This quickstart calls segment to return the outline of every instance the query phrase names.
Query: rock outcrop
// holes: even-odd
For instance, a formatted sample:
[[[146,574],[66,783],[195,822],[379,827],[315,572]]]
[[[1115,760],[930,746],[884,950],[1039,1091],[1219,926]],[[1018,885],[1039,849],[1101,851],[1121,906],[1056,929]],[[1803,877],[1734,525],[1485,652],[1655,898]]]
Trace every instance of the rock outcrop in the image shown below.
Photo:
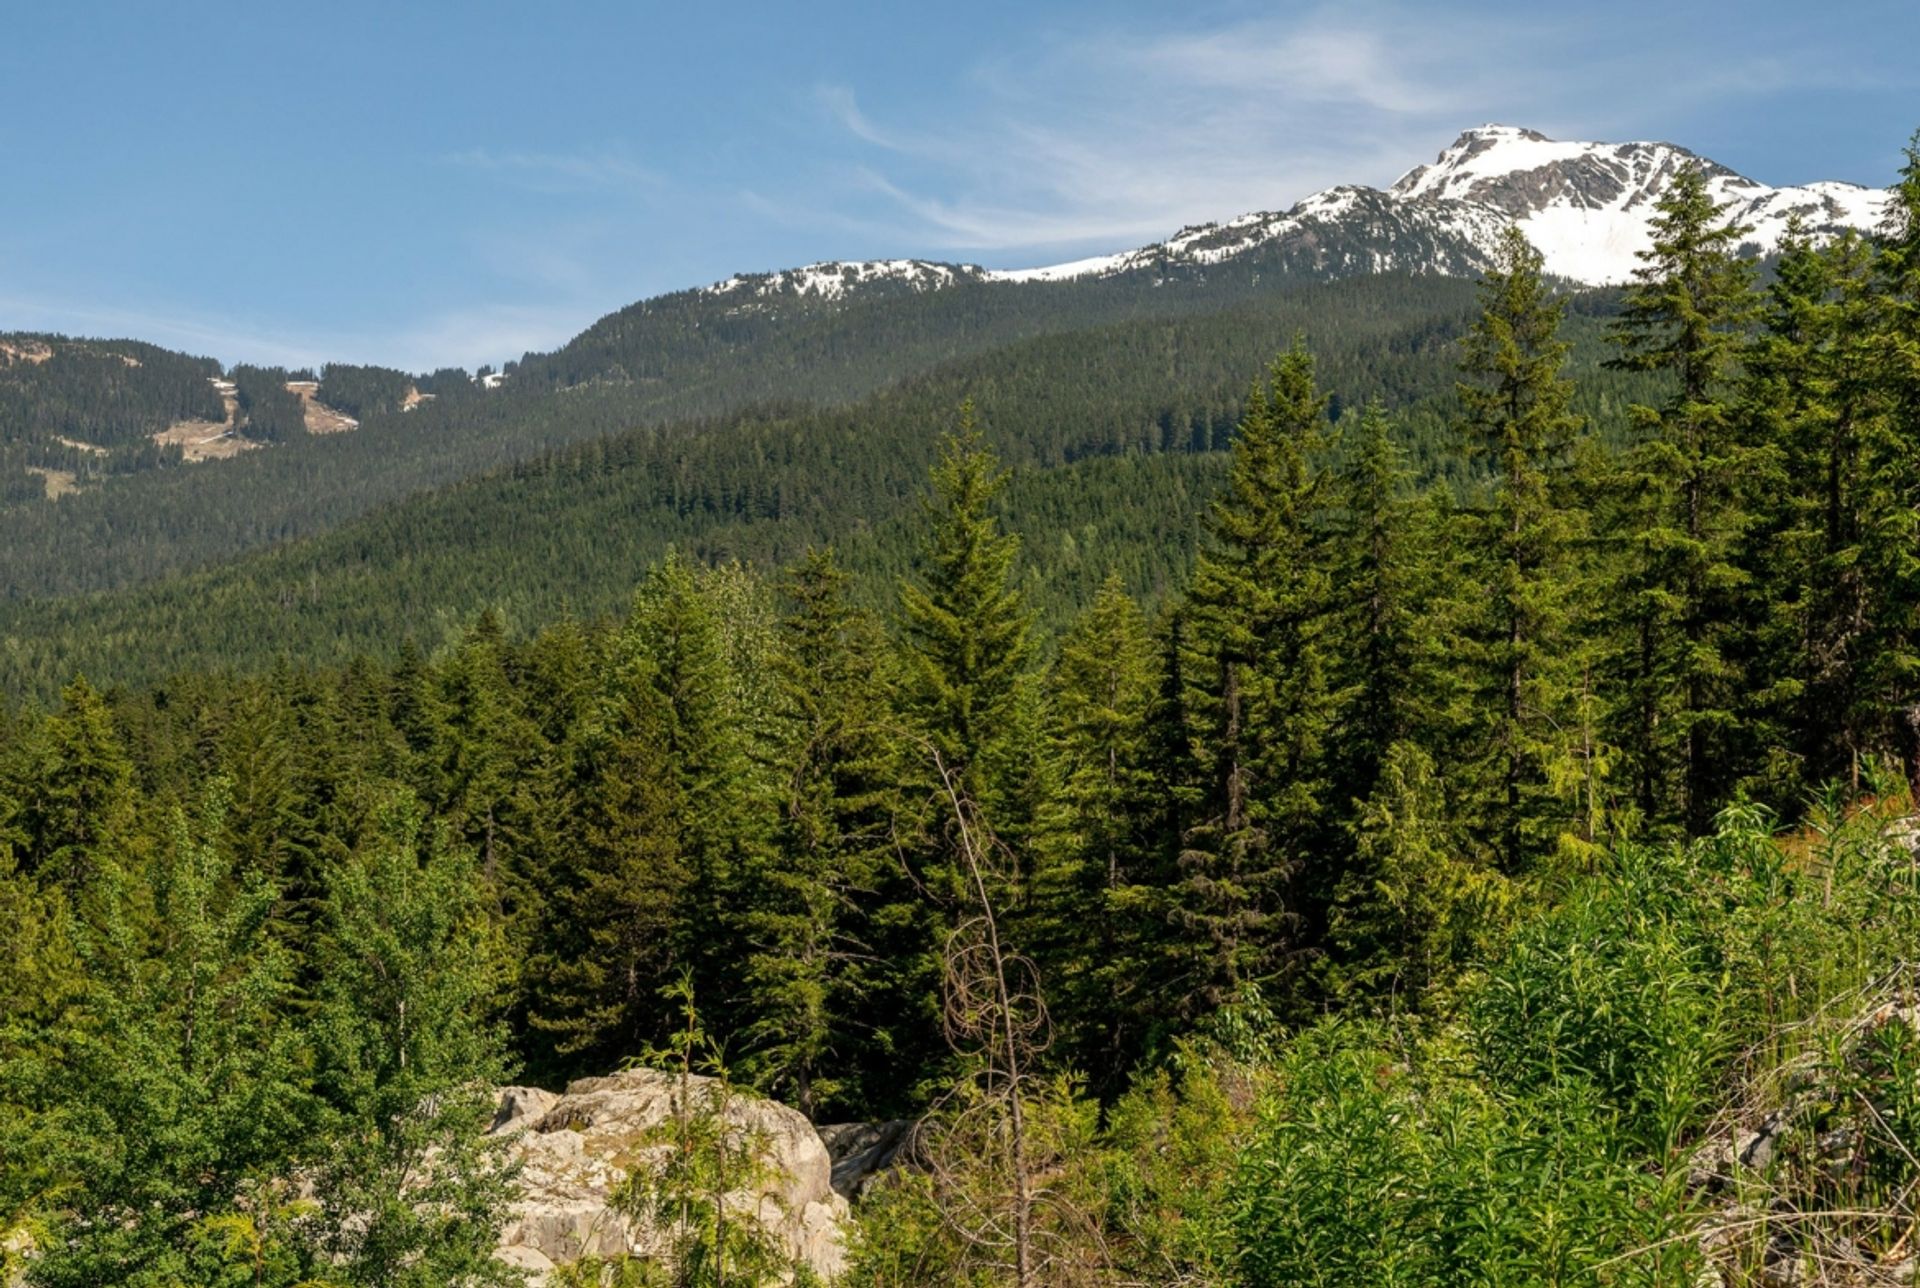
[[[502,1234],[500,1257],[530,1271],[538,1284],[554,1266],[588,1255],[659,1254],[664,1234],[609,1207],[611,1197],[630,1171],[666,1150],[658,1131],[675,1116],[682,1083],[676,1074],[634,1069],[615,1075],[574,1081],[561,1095],[533,1088],[503,1087],[491,1135],[506,1137],[521,1166],[522,1196]],[[731,1208],[757,1218],[790,1254],[826,1282],[842,1270],[848,1205],[832,1186],[833,1163],[819,1135],[800,1113],[777,1103],[736,1092],[724,1112],[732,1130],[759,1143],[766,1181],[728,1196]],[[689,1080],[690,1098],[705,1104],[714,1081],[697,1077]]]
[[[893,1167],[911,1165],[919,1161],[920,1135],[917,1122],[909,1119],[882,1122],[821,1125],[817,1131],[832,1159],[832,1186],[836,1193],[848,1200],[857,1198],[874,1175]]]

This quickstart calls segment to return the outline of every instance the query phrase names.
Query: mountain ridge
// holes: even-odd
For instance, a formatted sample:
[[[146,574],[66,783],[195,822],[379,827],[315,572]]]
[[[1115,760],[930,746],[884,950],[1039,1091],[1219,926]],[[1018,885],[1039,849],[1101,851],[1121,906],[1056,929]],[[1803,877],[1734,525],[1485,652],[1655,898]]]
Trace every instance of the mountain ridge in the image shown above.
[[[1496,235],[1510,222],[1517,223],[1546,258],[1549,273],[1584,286],[1616,285],[1630,279],[1639,252],[1650,244],[1649,226],[1658,194],[1685,166],[1698,165],[1708,177],[1710,191],[1736,221],[1753,226],[1748,249],[1761,255],[1776,249],[1795,215],[1814,236],[1874,229],[1886,209],[1887,191],[1831,179],[1782,188],[1763,184],[1682,146],[1663,142],[1608,143],[1555,140],[1525,127],[1491,123],[1467,129],[1431,162],[1414,167],[1385,189],[1347,183],[1312,193],[1285,210],[1248,212],[1228,220],[1189,225],[1162,241],[1125,251],[1032,268],[1000,269],[928,259],[825,261],[771,272],[738,274],[698,290],[701,294],[764,300],[791,296],[833,302],[879,286],[925,292],[962,284],[1055,282],[1204,268],[1262,249],[1295,247],[1318,271],[1334,273],[1402,271],[1471,275],[1486,268]],[[1329,226],[1358,224],[1372,247],[1365,252],[1327,255],[1324,246],[1357,240],[1324,236]],[[1428,244],[1404,249],[1409,233],[1424,233]]]

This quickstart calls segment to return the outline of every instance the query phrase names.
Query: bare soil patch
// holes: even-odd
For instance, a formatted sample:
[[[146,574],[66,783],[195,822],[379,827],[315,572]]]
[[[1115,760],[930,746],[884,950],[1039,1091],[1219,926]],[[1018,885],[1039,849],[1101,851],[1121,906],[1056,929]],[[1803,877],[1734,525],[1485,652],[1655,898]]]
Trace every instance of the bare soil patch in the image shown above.
[[[227,459],[260,446],[238,434],[231,419],[224,424],[197,420],[177,422],[166,430],[153,434],[154,441],[162,445],[179,445],[186,461],[192,462],[213,459]]]
[[[301,400],[306,428],[310,433],[323,434],[349,431],[358,428],[358,421],[325,405],[316,398],[318,382],[306,381],[291,381],[286,384],[287,389]]]
[[[39,364],[48,361],[54,354],[50,346],[38,341],[0,341],[0,365],[18,361],[33,364]]]
[[[44,485],[46,496],[49,500],[55,500],[79,490],[74,472],[40,467],[27,466],[27,472],[40,476]]]
[[[227,459],[260,446],[239,434],[237,393],[232,382],[212,377],[210,381],[221,396],[225,411],[225,421],[218,423],[197,419],[177,422],[152,436],[158,445],[180,445],[185,460],[192,462],[213,459]]]

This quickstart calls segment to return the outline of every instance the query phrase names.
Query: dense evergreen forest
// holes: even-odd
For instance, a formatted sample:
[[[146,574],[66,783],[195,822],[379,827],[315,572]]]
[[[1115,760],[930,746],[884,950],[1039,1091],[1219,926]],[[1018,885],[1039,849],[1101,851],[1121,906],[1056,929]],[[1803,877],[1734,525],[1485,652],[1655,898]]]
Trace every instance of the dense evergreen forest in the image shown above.
[[[55,703],[22,703],[0,734],[0,1260],[38,1285],[511,1283],[490,1250],[512,1183],[479,1135],[493,1083],[600,1074],[698,1027],[720,1037],[728,1076],[819,1121],[928,1116],[928,1165],[891,1173],[860,1201],[847,1284],[1637,1284],[1758,1283],[1781,1258],[1899,1262],[1920,1212],[1920,1030],[1831,1026],[1909,995],[1920,948],[1920,877],[1897,827],[1920,775],[1920,151],[1911,155],[1883,238],[1791,239],[1764,285],[1695,171],[1673,182],[1637,283],[1605,306],[1572,311],[1517,230],[1464,304],[1447,283],[1351,283],[1182,324],[1138,319],[964,359],[853,405],[722,416],[726,433],[652,429],[551,453],[295,545],[155,589],[64,605],[8,644],[8,682],[25,695],[86,647],[123,685],[68,678]],[[764,1283],[722,1233],[677,1263],[576,1266],[575,1283]],[[1715,1167],[1731,1107],[1768,1094],[1781,1147]],[[1046,382],[1080,362],[1102,393],[1063,415]],[[1423,317],[1374,305],[1403,290],[1437,301]],[[1217,393],[1222,367],[1259,375],[1231,400]]]
[[[207,381],[221,369],[212,359],[190,357],[137,341],[78,341],[55,335],[0,333],[0,512],[31,508],[46,495],[45,472],[54,470],[84,482],[181,464],[179,449],[157,447],[150,436],[181,419],[223,419],[221,400]]]
[[[590,617],[617,612],[648,565],[671,546],[704,563],[738,559],[763,568],[785,566],[812,545],[834,543],[857,578],[856,597],[876,608],[914,551],[914,500],[933,456],[935,427],[967,396],[1016,474],[1005,514],[1026,536],[1025,590],[1050,628],[1086,605],[1109,570],[1153,603],[1185,581],[1204,503],[1224,473],[1225,451],[1245,396],[1244,376],[1297,332],[1309,336],[1328,383],[1343,391],[1332,413],[1343,420],[1372,398],[1394,410],[1394,433],[1418,479],[1460,485],[1479,468],[1456,457],[1453,345],[1471,317],[1472,284],[1429,279],[1375,278],[1271,293],[1251,303],[1178,322],[1134,322],[1024,341],[926,373],[839,409],[771,408],[712,422],[661,426],[606,436],[393,505],[327,533],[133,591],[0,605],[9,640],[0,675],[10,686],[51,697],[77,669],[109,682],[148,683],[183,668],[260,665],[277,658],[338,664],[363,651],[386,657],[409,634],[429,649],[452,641],[487,606],[520,632],[567,611]],[[1628,432],[1626,407],[1652,389],[1648,376],[1606,369],[1605,324],[1617,301],[1585,294],[1567,326],[1583,388],[1577,403],[1614,443]],[[109,546],[118,551],[144,530],[137,525]],[[70,547],[49,528],[47,555]]]

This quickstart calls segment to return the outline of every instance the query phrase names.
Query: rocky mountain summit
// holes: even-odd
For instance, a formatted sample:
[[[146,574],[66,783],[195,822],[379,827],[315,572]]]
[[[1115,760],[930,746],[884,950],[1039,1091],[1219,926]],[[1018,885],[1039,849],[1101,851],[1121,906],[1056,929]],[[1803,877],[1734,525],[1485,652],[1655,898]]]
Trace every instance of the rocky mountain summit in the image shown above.
[[[1886,191],[1830,180],[1794,187],[1769,187],[1684,148],[1664,142],[1601,143],[1553,140],[1535,130],[1489,123],[1464,132],[1430,163],[1416,167],[1385,190],[1346,184],[1313,194],[1284,210],[1251,212],[1226,221],[1189,226],[1163,241],[1120,253],[1025,269],[994,269],[913,259],[823,262],[780,272],[737,275],[706,289],[709,295],[837,301],[854,294],[917,293],[966,284],[1052,282],[1140,276],[1152,281],[1203,274],[1210,267],[1244,259],[1274,271],[1321,278],[1394,271],[1471,277],[1486,268],[1495,239],[1508,223],[1517,223],[1545,257],[1548,272],[1577,284],[1602,285],[1627,281],[1648,244],[1655,200],[1680,170],[1697,165],[1708,175],[1710,191],[1734,219],[1750,226],[1748,252],[1761,255],[1776,250],[1794,217],[1815,237],[1878,227],[1887,206]]]

